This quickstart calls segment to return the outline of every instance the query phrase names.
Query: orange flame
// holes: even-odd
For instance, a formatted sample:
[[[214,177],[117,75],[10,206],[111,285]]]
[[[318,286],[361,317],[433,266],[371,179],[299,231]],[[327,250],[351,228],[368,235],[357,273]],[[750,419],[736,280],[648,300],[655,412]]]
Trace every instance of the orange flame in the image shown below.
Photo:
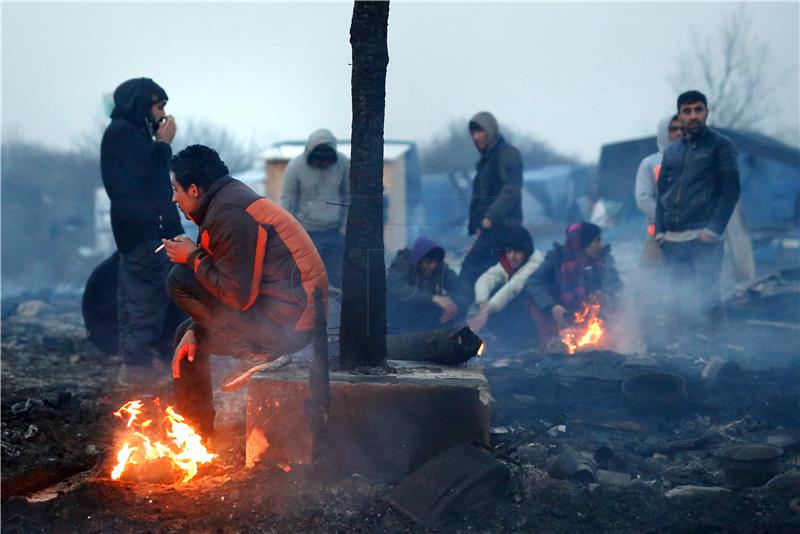
[[[578,350],[588,346],[597,346],[602,340],[605,334],[605,330],[603,322],[599,315],[601,307],[600,304],[591,304],[583,303],[584,308],[582,312],[575,313],[575,326],[562,330],[561,342],[567,347],[569,354],[575,354]]]
[[[148,419],[141,423],[136,422],[137,417],[145,411],[143,401],[135,400],[124,404],[114,415],[123,420],[127,418],[126,429],[132,429],[127,432],[123,443],[116,455],[117,462],[111,473],[111,479],[119,480],[129,465],[140,465],[163,458],[169,459],[173,470],[183,475],[180,484],[186,483],[196,476],[199,464],[210,463],[217,455],[208,451],[202,442],[202,438],[170,405],[166,408],[160,425],[153,425],[153,419]],[[155,407],[159,408],[158,398],[153,403]],[[168,443],[163,443],[159,438]]]

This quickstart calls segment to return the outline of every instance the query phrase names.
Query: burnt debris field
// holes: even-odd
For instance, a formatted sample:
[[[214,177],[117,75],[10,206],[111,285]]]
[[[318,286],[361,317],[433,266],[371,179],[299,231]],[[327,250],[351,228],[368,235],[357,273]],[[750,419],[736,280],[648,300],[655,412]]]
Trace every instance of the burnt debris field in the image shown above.
[[[629,355],[597,350],[568,355],[532,351],[469,362],[482,368],[491,390],[490,445],[476,447],[505,476],[481,479],[433,511],[412,499],[396,506],[398,486],[358,473],[332,478],[307,465],[285,466],[263,461],[246,468],[245,392],[217,395],[218,430],[206,445],[218,457],[186,484],[141,475],[112,480],[110,475],[119,447],[120,419],[112,413],[133,398],[171,400],[169,386],[125,390],[114,383],[119,362],[99,352],[86,340],[77,299],[66,296],[19,299],[3,303],[2,346],[2,526],[4,532],[334,532],[407,532],[427,528],[447,532],[497,532],[501,531],[594,532],[798,532],[800,526],[800,373],[798,281],[788,272],[763,281],[746,296],[728,304],[729,326],[716,343],[699,332],[687,332],[641,354]],[[430,478],[425,490],[436,496],[438,479]],[[215,373],[227,363],[219,358]]]

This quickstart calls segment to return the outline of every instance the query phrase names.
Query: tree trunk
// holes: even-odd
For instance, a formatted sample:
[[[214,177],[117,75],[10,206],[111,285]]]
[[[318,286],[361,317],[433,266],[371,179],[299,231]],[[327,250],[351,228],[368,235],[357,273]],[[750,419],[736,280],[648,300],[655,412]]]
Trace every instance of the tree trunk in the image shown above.
[[[352,48],[352,121],[350,183],[350,207],[348,213],[343,276],[343,296],[340,335],[340,361],[342,369],[353,369],[360,366],[377,366],[384,363],[386,356],[386,288],[383,231],[383,156],[385,101],[385,82],[388,59],[387,35],[389,2],[356,1],[351,22],[350,40]]]

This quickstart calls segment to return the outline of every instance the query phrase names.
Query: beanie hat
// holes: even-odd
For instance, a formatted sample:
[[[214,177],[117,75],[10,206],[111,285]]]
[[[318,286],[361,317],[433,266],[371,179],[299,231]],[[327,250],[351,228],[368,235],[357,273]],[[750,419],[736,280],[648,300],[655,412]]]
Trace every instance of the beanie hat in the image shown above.
[[[588,222],[578,222],[580,223],[575,223],[569,226],[566,231],[567,241],[570,241],[570,235],[577,232],[579,239],[580,248],[583,249],[589,246],[594,239],[600,235],[602,231],[599,226]]]
[[[508,230],[505,241],[505,247],[508,249],[521,250],[525,252],[526,256],[530,257],[534,249],[534,242],[528,230],[523,227],[513,227]]]

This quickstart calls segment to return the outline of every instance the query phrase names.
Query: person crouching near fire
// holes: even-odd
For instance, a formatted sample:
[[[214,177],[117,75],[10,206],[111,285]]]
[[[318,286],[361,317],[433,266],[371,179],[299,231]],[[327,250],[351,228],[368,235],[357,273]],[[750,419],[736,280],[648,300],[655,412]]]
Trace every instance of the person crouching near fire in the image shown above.
[[[423,235],[415,240],[411,248],[400,249],[389,267],[387,278],[387,316],[388,330],[392,334],[438,330],[453,327],[464,314],[460,312],[466,308],[460,298],[458,277],[445,261],[445,249]]]
[[[525,292],[533,301],[538,311],[535,315],[544,347],[548,347],[557,337],[560,330],[569,326],[575,314],[583,311],[585,304],[600,304],[602,310],[612,307],[621,290],[622,284],[609,247],[603,245],[600,226],[587,222],[579,222],[568,226],[564,245],[555,243],[539,267],[530,277]]]
[[[172,365],[176,399],[176,411],[196,423],[202,435],[213,433],[214,415],[209,355],[233,355],[242,360],[242,371],[223,384],[241,383],[246,369],[303,348],[311,342],[315,315],[314,292],[319,287],[325,303],[328,284],[324,265],[308,234],[294,217],[275,203],[258,195],[243,183],[231,177],[216,151],[206,146],[192,144],[171,160],[173,200],[184,214],[198,225],[199,246],[186,237],[163,241],[169,258],[174,264],[167,281],[167,288],[174,302],[191,317],[176,330],[176,345]]]
[[[523,292],[530,277],[543,261],[544,257],[541,252],[534,250],[534,242],[529,232],[524,227],[514,227],[509,230],[505,239],[505,250],[500,257],[499,262],[482,274],[475,283],[475,299],[478,306],[478,313],[469,319],[468,324],[474,332],[488,331],[497,341],[490,343],[495,353],[498,345],[503,349],[521,350],[538,345],[538,330],[529,312],[530,300]]]

